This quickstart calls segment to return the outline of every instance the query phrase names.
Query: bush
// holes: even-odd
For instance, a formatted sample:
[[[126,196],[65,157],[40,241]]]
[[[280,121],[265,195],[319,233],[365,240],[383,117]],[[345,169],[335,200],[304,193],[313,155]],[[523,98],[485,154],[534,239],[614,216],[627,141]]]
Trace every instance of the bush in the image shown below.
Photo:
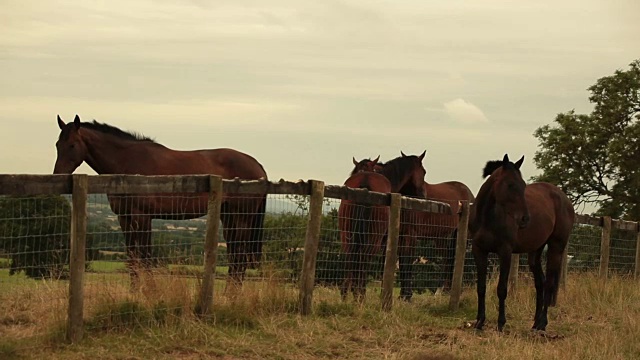
[[[0,198],[0,247],[11,257],[10,275],[23,271],[28,277],[37,278],[58,278],[62,277],[69,260],[69,236],[71,207],[68,200],[61,196],[36,196],[28,198],[23,198],[12,196]]]

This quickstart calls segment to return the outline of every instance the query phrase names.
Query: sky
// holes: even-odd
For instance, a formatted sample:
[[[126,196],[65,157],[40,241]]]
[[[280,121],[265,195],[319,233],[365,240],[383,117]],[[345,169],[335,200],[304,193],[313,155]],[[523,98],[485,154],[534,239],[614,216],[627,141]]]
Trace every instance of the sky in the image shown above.
[[[490,0],[322,1],[292,0],[249,1],[159,0],[65,1],[3,0],[0,23],[0,173],[50,174],[53,169],[58,131],[56,114],[70,122],[77,113],[83,121],[96,120],[143,134],[170,148],[183,150],[228,147],[248,153],[261,162],[272,180],[318,179],[328,184],[342,184],[352,168],[352,158],[377,157],[387,161],[400,155],[428,152],[424,162],[429,183],[453,180],[463,181],[475,193],[483,182],[481,171],[486,161],[501,158],[507,152],[513,160],[524,155],[523,176],[527,179],[539,173],[532,160],[538,145],[533,133],[540,126],[552,123],[556,114],[568,111],[591,112],[587,88],[598,79],[626,66],[640,55],[639,1],[633,0],[544,0],[535,2]],[[85,164],[75,172],[94,174]]]

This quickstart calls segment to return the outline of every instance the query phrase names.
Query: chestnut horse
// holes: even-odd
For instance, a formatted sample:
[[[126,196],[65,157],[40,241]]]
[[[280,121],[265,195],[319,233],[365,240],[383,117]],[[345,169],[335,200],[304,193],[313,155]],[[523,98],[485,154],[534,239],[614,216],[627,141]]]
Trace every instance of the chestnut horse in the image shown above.
[[[500,260],[500,273],[497,291],[499,302],[498,331],[502,331],[506,322],[505,305],[512,253],[528,253],[529,268],[533,274],[536,292],[536,306],[533,329],[538,330],[545,330],[548,323],[547,315],[548,307],[552,305],[557,294],[562,263],[562,257],[574,224],[575,216],[573,207],[567,196],[556,186],[548,183],[540,182],[526,185],[519,170],[524,160],[524,156],[515,163],[510,162],[506,153],[502,161],[489,161],[483,171],[483,176],[488,178],[481,187],[471,211],[472,219],[470,227],[473,236],[472,247],[477,269],[477,285],[478,307],[475,329],[482,329],[485,322],[485,306],[487,263],[488,253],[496,253]],[[547,246],[546,279],[542,269],[541,259],[544,247]]]
[[[344,262],[344,279],[340,290],[342,298],[345,301],[350,289],[353,293],[354,297],[358,302],[363,302],[366,292],[367,277],[371,264],[372,257],[380,252],[388,228],[389,216],[389,206],[358,204],[349,200],[341,200],[338,212],[338,223],[343,252],[347,255]],[[390,181],[384,176],[364,169],[372,170],[378,159],[372,161],[368,159],[357,162],[354,157],[353,161],[356,166],[344,185],[351,188],[362,188],[381,193],[390,193],[392,189]]]
[[[355,167],[350,178],[344,184],[350,187],[365,187],[372,191],[399,193],[406,196],[424,198],[423,187],[426,171],[422,165],[422,161],[427,151],[418,156],[412,155],[408,156],[401,152],[401,156],[388,162],[382,167],[378,167],[379,174],[366,171],[376,168],[379,157],[373,161],[366,159],[359,162],[353,159]],[[362,238],[360,234],[351,241],[357,240],[361,242],[350,245],[347,240],[352,233],[365,234],[372,234],[373,231],[362,231],[362,224],[366,224],[367,220],[374,216],[370,206],[356,205],[348,201],[342,201],[340,208],[346,216],[350,214],[358,215],[356,221],[349,221],[347,216],[340,227],[343,244],[343,248],[353,252],[354,246],[359,247],[363,242],[372,243],[383,242],[386,237],[385,231],[378,237],[378,232],[375,232],[373,239]],[[400,271],[401,293],[411,288],[411,263],[413,259],[400,251],[399,261]],[[391,189],[385,191],[386,187],[380,186],[374,189],[363,179],[375,179],[377,185],[383,182],[375,175],[381,175],[388,180]],[[408,224],[401,228],[401,244],[413,238],[406,235],[414,231]],[[347,270],[347,277],[343,286],[342,294],[345,298],[349,283],[349,270]],[[388,207],[385,207],[387,223],[376,230],[388,226]],[[362,255],[370,258],[374,254],[365,253]],[[356,266],[351,262],[347,261],[346,266]],[[366,271],[360,271],[361,275],[366,278]],[[381,219],[383,215],[376,213],[377,219]],[[359,226],[360,231],[354,231],[354,226]],[[353,210],[360,208],[360,213]],[[357,249],[356,253],[363,252]],[[360,280],[362,285],[364,280]],[[371,223],[372,219],[367,221]]]
[[[436,240],[436,248],[443,253],[445,278],[443,286],[445,290],[449,290],[453,271],[453,264],[455,256],[455,249],[457,229],[460,216],[459,209],[461,200],[473,202],[474,196],[470,189],[463,183],[456,181],[450,181],[433,184],[424,181],[423,190],[427,200],[443,202],[450,205],[452,214],[444,214],[404,210],[404,222],[416,224],[413,228],[415,236],[405,238],[400,250],[403,257],[409,257],[405,261],[410,269],[415,259],[416,237],[428,238]],[[386,164],[378,161],[363,160],[357,164],[354,159],[357,168],[362,171],[371,168],[380,173]],[[408,300],[412,297],[413,290],[411,278],[404,278],[405,285],[402,294],[403,299]],[[407,273],[412,274],[411,269]]]
[[[179,175],[198,174],[215,174],[227,179],[237,178],[249,180],[268,178],[262,165],[249,155],[230,149],[183,151],[172,150],[150,139],[137,134],[126,132],[112,126],[94,121],[90,123],[81,122],[77,114],[74,121],[67,124],[58,117],[57,121],[61,131],[56,146],[58,152],[53,174],[70,174],[85,161],[98,174]],[[117,216],[125,238],[132,284],[137,287],[139,265],[148,268],[152,257],[151,251],[152,219],[164,219],[181,220],[201,217],[207,213],[208,193],[196,194],[149,194],[132,196],[124,194],[107,194],[111,208]],[[258,265],[261,256],[263,237],[263,225],[266,200],[266,195],[242,196],[224,193],[221,218],[223,225],[223,234],[227,243],[229,263],[229,280],[236,285],[241,283],[248,265]]]

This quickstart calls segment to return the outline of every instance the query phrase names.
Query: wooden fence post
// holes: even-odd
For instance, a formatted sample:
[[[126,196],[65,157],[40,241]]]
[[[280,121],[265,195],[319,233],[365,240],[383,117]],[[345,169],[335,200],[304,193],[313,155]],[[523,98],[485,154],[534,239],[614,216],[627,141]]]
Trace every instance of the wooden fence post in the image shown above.
[[[601,242],[601,254],[600,259],[599,278],[606,279],[608,275],[609,260],[610,252],[610,240],[612,220],[610,216],[603,216],[603,224]]]
[[[300,281],[300,291],[299,295],[300,313],[304,316],[312,313],[312,299],[314,287],[317,255],[320,235],[324,194],[324,181],[309,180],[311,188],[309,210],[304,251],[304,258]]]
[[[640,223],[639,221],[638,226],[639,228],[637,229],[638,233],[637,232],[636,252],[635,260],[634,277],[636,279],[640,279]]]
[[[210,312],[213,299],[213,291],[215,279],[215,272],[216,266],[220,224],[221,207],[223,195],[223,179],[219,176],[211,175],[209,179],[210,187],[209,192],[207,214],[207,223],[204,248],[204,268],[202,282],[198,302],[196,306],[196,313],[200,316],[207,316]]]
[[[388,233],[383,276],[381,298],[382,308],[385,312],[391,310],[393,302],[393,290],[395,282],[395,274],[397,257],[400,224],[401,202],[401,195],[396,193],[392,193],[391,196]]]
[[[509,277],[509,287],[513,293],[514,292],[515,292],[517,288],[518,283],[519,271],[520,258],[520,254],[517,254],[513,253],[511,259],[511,263]]]
[[[88,176],[86,174],[72,175],[72,203],[70,247],[70,263],[69,268],[70,272],[67,340],[73,343],[80,341],[83,335],[83,304],[84,296],[83,289],[84,283],[85,257],[87,225]]]
[[[458,309],[462,290],[464,269],[464,265],[466,254],[468,232],[469,216],[470,210],[468,201],[461,201],[461,215],[457,230],[456,247],[454,265],[454,270],[451,287],[450,296],[449,308],[454,311]]]

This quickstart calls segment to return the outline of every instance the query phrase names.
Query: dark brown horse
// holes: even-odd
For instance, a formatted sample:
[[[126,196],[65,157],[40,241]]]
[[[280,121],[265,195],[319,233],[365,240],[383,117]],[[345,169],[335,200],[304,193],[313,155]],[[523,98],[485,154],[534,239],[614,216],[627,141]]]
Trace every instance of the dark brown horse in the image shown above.
[[[485,306],[487,263],[488,253],[497,253],[500,260],[500,275],[497,291],[499,302],[498,330],[502,331],[506,322],[505,303],[512,253],[528,253],[529,267],[533,274],[536,291],[536,308],[533,329],[545,330],[548,322],[547,311],[557,295],[563,252],[567,244],[573,226],[575,215],[572,204],[565,194],[555,185],[543,182],[526,185],[519,170],[524,160],[524,156],[513,164],[506,154],[502,161],[489,161],[483,171],[483,176],[488,178],[480,188],[475,203],[472,207],[472,219],[470,228],[473,236],[472,247],[477,269],[477,284],[478,306],[476,329],[482,329],[485,322]],[[547,259],[546,280],[541,263],[542,251],[547,245]]]
[[[53,174],[70,174],[85,161],[98,174],[179,175],[198,174],[215,174],[227,179],[238,178],[247,180],[267,178],[265,170],[252,156],[230,149],[179,151],[170,149],[148,138],[121,130],[112,126],[95,122],[85,123],[76,115],[74,121],[66,124],[58,117],[58,124],[61,130],[56,146],[58,152]],[[140,266],[149,267],[151,258],[151,219],[187,219],[200,217],[206,214],[208,195],[204,194],[148,194],[137,196],[122,194],[108,194],[111,209],[116,214],[125,237],[132,280],[135,284]],[[241,283],[248,264],[255,265],[260,261],[263,237],[263,224],[266,201],[266,195],[240,197],[233,194],[225,194],[223,198],[222,214],[223,232],[228,247],[229,267],[229,279],[237,284]]]
[[[399,193],[405,196],[420,198],[424,199],[424,178],[426,171],[422,164],[426,151],[418,156],[408,156],[401,152],[401,157],[396,158],[384,164],[382,164],[377,161],[364,160],[359,162],[354,161],[355,167],[354,172],[366,170],[372,167],[380,174],[387,178],[391,185],[391,192]],[[401,214],[402,220],[402,225],[400,230],[399,253],[399,275],[401,287],[401,297],[407,300],[411,298],[412,290],[412,274],[415,249],[415,242],[417,231],[415,224],[411,224],[405,220],[419,212],[403,210]]]
[[[445,272],[444,286],[445,290],[449,289],[453,270],[453,262],[455,255],[455,243],[458,223],[460,218],[459,209],[461,199],[472,202],[474,197],[470,189],[463,183],[456,181],[451,181],[433,184],[424,181],[423,192],[428,200],[443,202],[449,204],[452,210],[452,214],[442,214],[404,210],[403,215],[404,222],[414,224],[412,237],[405,231],[405,236],[400,247],[401,256],[406,258],[404,262],[409,269],[407,272],[411,275],[413,266],[417,237],[435,239],[436,247],[444,258]],[[385,164],[378,161],[374,162],[365,160],[356,163],[356,168],[363,171],[372,167],[375,172],[382,172]],[[412,296],[413,291],[411,278],[404,278],[405,287],[403,285],[402,297],[408,301]]]
[[[343,251],[346,255],[344,263],[344,278],[341,288],[342,299],[345,300],[350,290],[352,291],[356,301],[363,302],[366,292],[366,282],[372,259],[374,255],[380,252],[388,228],[389,216],[389,206],[382,206],[358,204],[349,200],[341,200],[338,212],[338,223]],[[378,159],[372,160],[367,159],[357,162],[354,157],[353,161],[356,166],[344,185],[351,188],[362,188],[383,193],[390,193],[392,189],[390,181],[383,175],[362,169],[372,169]]]

